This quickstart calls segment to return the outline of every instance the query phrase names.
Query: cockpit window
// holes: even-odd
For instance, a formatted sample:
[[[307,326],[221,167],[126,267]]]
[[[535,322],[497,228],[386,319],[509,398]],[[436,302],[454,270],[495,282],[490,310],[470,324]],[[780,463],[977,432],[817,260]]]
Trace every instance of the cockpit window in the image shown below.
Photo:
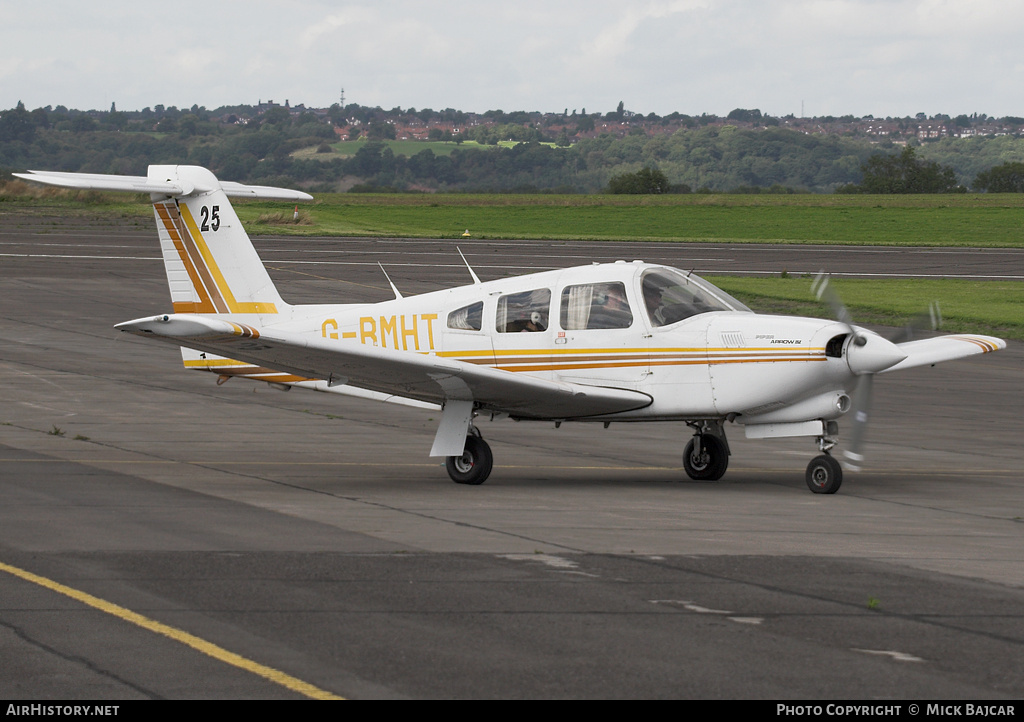
[[[498,300],[496,319],[496,329],[498,333],[539,332],[547,330],[549,323],[549,317],[551,293],[550,289],[538,289],[530,291],[502,296]]]
[[[633,316],[628,303],[624,284],[616,282],[569,286],[563,289],[561,297],[560,326],[565,330],[604,329],[616,329],[627,328],[632,325]]]
[[[751,311],[745,305],[714,286],[691,274],[687,275],[673,269],[662,268],[648,271],[644,274],[641,282],[644,301],[652,326],[659,327],[675,323],[699,314],[715,311]]]

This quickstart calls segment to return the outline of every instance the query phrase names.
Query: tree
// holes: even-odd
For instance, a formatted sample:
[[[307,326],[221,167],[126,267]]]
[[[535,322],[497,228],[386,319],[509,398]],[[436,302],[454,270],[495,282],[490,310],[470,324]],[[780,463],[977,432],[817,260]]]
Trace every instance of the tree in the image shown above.
[[[37,128],[44,129],[48,129],[51,125],[51,123],[47,112],[50,106],[46,108],[37,108],[29,114],[33,123]]]
[[[328,118],[332,124],[339,127],[347,125],[347,121],[344,110],[337,102],[328,109]]]
[[[19,101],[15,109],[0,112],[0,141],[19,140],[28,143],[32,142],[35,135],[36,128],[31,115],[25,108],[23,102]]]
[[[72,131],[77,132],[86,132],[96,130],[97,124],[95,120],[89,116],[84,114],[79,114],[72,119],[70,126]]]
[[[907,145],[899,155],[873,155],[861,168],[864,175],[861,185],[845,188],[849,191],[872,194],[948,193],[953,192],[963,192],[965,189],[957,184],[955,173],[951,167],[941,166],[937,163],[918,159],[914,147]]]
[[[609,181],[608,192],[614,194],[661,194],[670,192],[670,185],[666,176],[663,172],[655,168],[645,167],[634,173],[627,173],[611,177]]]
[[[160,120],[157,124],[156,128],[157,132],[162,132],[170,133],[178,131],[178,123],[175,118],[167,117]]]
[[[761,120],[762,115],[760,109],[748,109],[736,108],[729,113],[727,117],[728,120],[734,120],[740,122],[749,122],[753,123]]]
[[[372,139],[386,139],[395,140],[397,135],[395,127],[392,123],[384,121],[372,121],[369,125],[367,132],[368,137]]]
[[[378,141],[369,141],[359,149],[353,157],[348,161],[346,170],[353,175],[367,178],[375,175],[382,170],[383,165],[382,158],[382,152],[385,148],[384,144]]]
[[[270,108],[264,112],[261,118],[261,124],[268,125],[288,125],[292,122],[289,110],[283,107],[278,106]]]
[[[1007,162],[989,169],[978,174],[973,184],[973,188],[993,193],[1019,193],[1024,192],[1024,163],[1018,162]]]

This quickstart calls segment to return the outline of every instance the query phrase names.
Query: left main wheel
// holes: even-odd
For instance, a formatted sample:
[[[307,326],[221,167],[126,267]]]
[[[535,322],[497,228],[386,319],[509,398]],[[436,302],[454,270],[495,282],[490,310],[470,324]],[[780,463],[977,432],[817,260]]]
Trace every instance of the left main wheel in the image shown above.
[[[728,465],[728,453],[724,443],[716,437],[710,434],[703,434],[692,438],[685,448],[683,456],[684,469],[690,478],[696,480],[719,480],[724,474]]]
[[[483,439],[477,436],[469,435],[466,439],[465,448],[461,456],[451,456],[446,458],[446,468],[450,477],[455,483],[473,485],[480,485],[487,479],[492,469],[493,461],[493,456],[489,446]]]
[[[834,494],[840,488],[842,481],[842,467],[833,457],[823,454],[813,459],[808,466],[805,475],[805,480],[808,487],[812,492],[822,494]]]

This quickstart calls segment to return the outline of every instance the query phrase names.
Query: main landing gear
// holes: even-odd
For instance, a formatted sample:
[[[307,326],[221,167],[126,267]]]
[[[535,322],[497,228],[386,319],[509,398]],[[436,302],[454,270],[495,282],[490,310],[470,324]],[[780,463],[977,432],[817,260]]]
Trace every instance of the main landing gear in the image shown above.
[[[722,425],[711,422],[695,422],[690,424],[696,433],[686,445],[683,457],[684,470],[691,479],[702,481],[715,481],[721,479],[727,470],[730,452]],[[470,485],[484,484],[491,472],[493,464],[493,455],[489,446],[475,427],[471,426],[462,455],[446,457],[445,465],[451,479],[456,483]],[[827,434],[817,438],[819,448],[822,453],[811,461],[806,470],[805,481],[811,492],[821,494],[835,494],[842,484],[843,472],[839,462],[828,453],[837,444],[837,427],[829,426]]]
[[[451,479],[457,484],[479,485],[484,483],[492,470],[493,462],[493,457],[490,447],[474,426],[466,438],[465,448],[461,456],[447,456],[445,465]]]
[[[695,430],[695,435],[686,445],[683,456],[683,463],[685,471],[691,479],[698,480],[714,481],[720,479],[727,470],[729,458],[729,450],[721,424],[716,427],[706,423],[698,424],[690,424]]]

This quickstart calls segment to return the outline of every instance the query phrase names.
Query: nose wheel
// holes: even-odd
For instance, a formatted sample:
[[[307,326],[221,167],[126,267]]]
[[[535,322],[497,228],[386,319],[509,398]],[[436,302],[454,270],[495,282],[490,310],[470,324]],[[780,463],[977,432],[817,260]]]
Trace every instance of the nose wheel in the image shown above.
[[[822,454],[812,460],[807,468],[805,476],[806,483],[811,492],[821,494],[834,494],[840,488],[842,481],[842,469],[838,461],[828,454]]]

